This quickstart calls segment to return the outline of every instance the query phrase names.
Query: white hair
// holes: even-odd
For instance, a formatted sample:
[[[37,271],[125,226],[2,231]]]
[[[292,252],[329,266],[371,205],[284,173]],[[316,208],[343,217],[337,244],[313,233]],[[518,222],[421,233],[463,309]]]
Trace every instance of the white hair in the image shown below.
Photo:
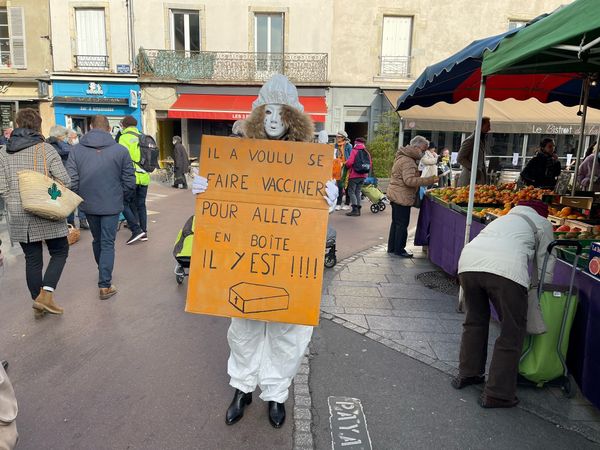
[[[424,144],[427,146],[429,146],[429,141],[424,137],[420,135],[416,135],[410,142],[410,145],[413,146],[418,146]]]
[[[66,137],[68,133],[66,128],[63,126],[59,125],[55,125],[50,128],[49,134],[51,137],[60,138]]]

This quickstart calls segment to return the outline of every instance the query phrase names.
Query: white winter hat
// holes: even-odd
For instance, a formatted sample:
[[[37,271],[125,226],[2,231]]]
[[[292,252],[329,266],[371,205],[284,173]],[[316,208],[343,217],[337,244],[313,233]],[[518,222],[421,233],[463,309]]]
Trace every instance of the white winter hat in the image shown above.
[[[257,98],[253,103],[253,109],[266,104],[274,104],[287,105],[296,109],[301,112],[305,111],[303,105],[299,102],[298,93],[296,87],[289,81],[287,77],[281,74],[276,74],[263,85],[260,90]]]

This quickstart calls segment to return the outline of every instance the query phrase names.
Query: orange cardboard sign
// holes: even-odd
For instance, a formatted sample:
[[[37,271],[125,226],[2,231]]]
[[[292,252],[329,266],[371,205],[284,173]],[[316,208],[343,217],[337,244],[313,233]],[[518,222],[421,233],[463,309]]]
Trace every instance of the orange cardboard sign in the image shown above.
[[[331,175],[332,154],[330,146],[321,144],[203,136],[201,145],[200,174],[208,179],[208,190],[196,198],[195,229],[186,307],[186,312],[317,326],[319,316],[328,214],[328,207],[325,198],[325,184]]]

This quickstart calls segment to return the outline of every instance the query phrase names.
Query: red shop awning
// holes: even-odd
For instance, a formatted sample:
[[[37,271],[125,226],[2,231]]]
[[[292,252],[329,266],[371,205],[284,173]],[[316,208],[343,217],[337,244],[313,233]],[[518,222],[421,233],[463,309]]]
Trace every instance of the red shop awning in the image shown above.
[[[168,111],[168,118],[204,119],[213,120],[231,120],[233,121],[247,118],[252,109],[252,103],[256,98],[256,96],[219,95],[197,94],[181,94]],[[299,99],[304,107],[304,112],[309,115],[316,122],[325,122],[327,111],[326,101],[324,97],[315,97],[301,96]]]

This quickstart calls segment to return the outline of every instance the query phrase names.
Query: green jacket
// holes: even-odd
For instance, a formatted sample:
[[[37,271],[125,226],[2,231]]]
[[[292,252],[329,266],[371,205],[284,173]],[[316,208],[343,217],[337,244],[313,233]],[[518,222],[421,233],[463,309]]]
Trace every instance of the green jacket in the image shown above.
[[[139,166],[136,162],[139,162],[140,158],[139,137],[138,137],[141,133],[136,127],[132,126],[122,130],[118,143],[122,145],[128,149],[131,159],[132,159],[135,172],[136,182],[137,185],[148,186],[150,183],[150,175]]]

